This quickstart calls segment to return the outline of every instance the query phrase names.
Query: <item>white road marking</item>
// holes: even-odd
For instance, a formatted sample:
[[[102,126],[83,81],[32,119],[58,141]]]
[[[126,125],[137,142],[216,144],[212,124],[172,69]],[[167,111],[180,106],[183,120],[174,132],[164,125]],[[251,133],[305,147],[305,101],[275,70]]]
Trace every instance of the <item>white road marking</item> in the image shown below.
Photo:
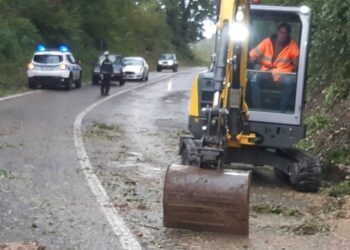
[[[173,83],[172,80],[169,80],[167,87],[167,91],[169,92],[173,91],[172,90]]]
[[[75,146],[77,151],[78,159],[82,168],[90,188],[96,197],[99,204],[102,210],[109,222],[114,232],[119,239],[121,244],[124,249],[130,249],[135,250],[142,249],[141,246],[136,239],[127,226],[122,218],[114,207],[111,201],[94,171],[86,151],[83,140],[81,128],[83,119],[88,113],[99,105],[117,96],[121,95],[125,93],[130,92],[143,87],[150,84],[165,80],[166,79],[161,79],[154,82],[146,83],[137,86],[123,91],[118,92],[107,97],[101,100],[94,103],[81,112],[76,118],[74,124],[74,140]]]
[[[13,95],[0,98],[0,101],[10,100],[11,99],[20,97],[35,93],[40,92],[40,90],[38,91],[31,91],[19,94],[17,94]]]

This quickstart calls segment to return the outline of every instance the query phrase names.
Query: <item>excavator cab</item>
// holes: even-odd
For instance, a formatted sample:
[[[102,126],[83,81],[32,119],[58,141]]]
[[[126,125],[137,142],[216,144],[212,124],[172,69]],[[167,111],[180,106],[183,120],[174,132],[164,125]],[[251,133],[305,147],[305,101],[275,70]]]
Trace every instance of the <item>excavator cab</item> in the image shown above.
[[[284,88],[283,84],[275,84],[271,71],[261,70],[261,60],[256,62],[256,64],[249,63],[247,67],[247,81],[246,98],[249,108],[251,121],[271,122],[271,119],[274,120],[274,115],[281,120],[285,120],[285,124],[301,125],[302,112],[304,103],[304,96],[303,91],[305,87],[305,77],[307,70],[307,63],[308,43],[310,31],[310,10],[305,6],[302,8],[288,7],[284,7],[282,12],[281,7],[263,6],[251,6],[250,25],[250,33],[249,46],[250,50],[254,49],[258,44],[266,38],[275,38],[280,24],[286,24],[291,28],[291,32],[288,38],[293,39],[296,43],[300,52],[300,56],[297,67],[291,72],[280,73],[280,77],[289,85],[287,91],[289,93],[284,93]],[[283,97],[288,97],[284,107],[280,108]],[[280,113],[287,114],[281,119]],[[267,119],[261,119],[262,116]]]
[[[189,108],[188,129],[192,134],[180,137],[179,153],[182,158],[182,165],[169,165],[166,176],[163,199],[164,217],[163,222],[166,227],[219,231],[245,235],[249,233],[249,191],[251,175],[249,171],[232,170],[232,162],[236,166],[240,164],[255,166],[267,165],[272,166],[277,177],[288,181],[296,190],[310,192],[317,191],[320,185],[321,168],[318,159],[295,148],[294,145],[305,136],[305,127],[302,122],[305,96],[311,16],[311,10],[306,6],[294,7],[250,5],[248,1],[240,0],[221,0],[218,7],[219,13],[215,53],[215,60],[210,70],[200,73],[193,84]],[[289,88],[287,97],[283,84],[276,84],[272,69],[267,71],[256,60],[253,64],[249,59],[250,52],[264,39],[274,34],[283,22],[291,26],[291,37],[295,40],[299,50],[299,56],[292,72],[284,72],[277,76],[288,80]]]

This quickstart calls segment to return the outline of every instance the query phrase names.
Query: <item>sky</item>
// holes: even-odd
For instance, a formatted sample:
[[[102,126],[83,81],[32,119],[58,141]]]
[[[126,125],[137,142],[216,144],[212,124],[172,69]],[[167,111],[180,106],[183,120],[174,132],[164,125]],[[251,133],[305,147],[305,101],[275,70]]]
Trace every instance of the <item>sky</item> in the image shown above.
[[[208,20],[204,20],[206,21],[203,21],[204,34],[203,34],[205,38],[209,39],[211,38],[214,33],[215,35],[216,29],[215,25],[212,21]]]

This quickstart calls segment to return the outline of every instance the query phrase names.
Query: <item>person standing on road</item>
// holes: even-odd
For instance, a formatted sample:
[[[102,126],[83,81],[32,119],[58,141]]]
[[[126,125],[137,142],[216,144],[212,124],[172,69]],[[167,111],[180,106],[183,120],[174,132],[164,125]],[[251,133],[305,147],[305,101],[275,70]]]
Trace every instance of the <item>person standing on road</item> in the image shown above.
[[[109,59],[109,51],[105,51],[104,53],[105,59],[102,63],[100,70],[100,73],[102,81],[101,86],[101,94],[102,96],[106,96],[109,95],[110,86],[111,80],[113,76],[113,67],[112,63]]]

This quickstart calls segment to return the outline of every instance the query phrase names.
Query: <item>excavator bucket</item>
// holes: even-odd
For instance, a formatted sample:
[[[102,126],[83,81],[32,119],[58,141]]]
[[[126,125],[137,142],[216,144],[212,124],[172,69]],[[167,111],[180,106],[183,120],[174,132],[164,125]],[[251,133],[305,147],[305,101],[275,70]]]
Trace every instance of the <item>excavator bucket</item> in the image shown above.
[[[251,175],[251,171],[243,171],[223,169],[203,169],[195,166],[177,165],[170,165],[167,170],[165,181],[163,199],[163,223],[165,227],[188,229],[202,231],[213,231],[244,235],[249,235],[249,194]]]

